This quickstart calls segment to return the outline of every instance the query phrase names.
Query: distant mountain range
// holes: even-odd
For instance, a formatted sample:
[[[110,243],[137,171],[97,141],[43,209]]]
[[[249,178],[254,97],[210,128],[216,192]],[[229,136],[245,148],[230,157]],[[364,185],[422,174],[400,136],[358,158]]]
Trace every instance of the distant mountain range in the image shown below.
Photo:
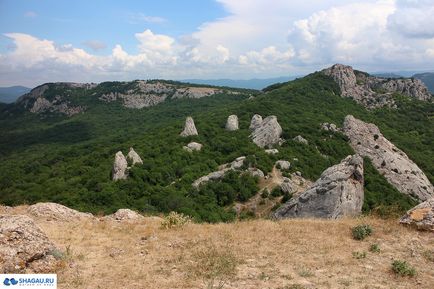
[[[238,79],[191,79],[181,80],[182,82],[186,82],[196,84],[220,86],[239,88],[254,89],[260,90],[273,84],[286,82],[297,78],[302,76],[285,76],[281,77],[262,79],[250,79],[244,80]]]
[[[7,103],[11,103],[15,101],[18,97],[24,94],[29,92],[31,89],[23,86],[13,86],[11,87],[0,87],[0,102]]]
[[[425,73],[416,74],[412,77],[419,79],[423,82],[424,82],[427,87],[430,91],[432,93],[434,93],[434,72],[429,72]]]

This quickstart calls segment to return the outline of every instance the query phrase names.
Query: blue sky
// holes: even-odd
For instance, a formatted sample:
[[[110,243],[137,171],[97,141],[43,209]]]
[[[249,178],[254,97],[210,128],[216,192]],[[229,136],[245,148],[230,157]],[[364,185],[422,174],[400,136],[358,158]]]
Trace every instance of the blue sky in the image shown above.
[[[128,80],[142,78],[184,79],[189,78],[261,78],[308,73],[338,62],[352,65],[359,69],[371,71],[432,70],[434,64],[434,0],[224,0],[142,1],[80,0],[76,1],[56,0],[0,0],[0,86],[21,84],[31,86],[51,81],[99,82],[106,80]]]

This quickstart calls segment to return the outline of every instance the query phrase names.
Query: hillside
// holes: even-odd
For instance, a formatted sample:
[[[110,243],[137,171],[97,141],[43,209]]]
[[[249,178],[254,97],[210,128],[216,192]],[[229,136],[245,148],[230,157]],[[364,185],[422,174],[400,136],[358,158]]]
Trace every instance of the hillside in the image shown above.
[[[419,79],[425,83],[425,84],[431,92],[432,93],[434,93],[434,73],[427,72],[427,73],[414,74],[416,75],[412,76],[417,79]]]
[[[83,211],[111,213],[120,208],[127,207],[146,213],[178,211],[194,217],[198,221],[218,222],[234,220],[237,214],[231,209],[234,202],[244,202],[257,193],[260,185],[254,177],[247,175],[240,179],[237,172],[229,174],[220,182],[212,182],[195,190],[191,184],[199,178],[217,170],[220,165],[230,163],[241,156],[246,156],[250,164],[268,174],[277,160],[287,160],[292,163],[287,175],[299,172],[306,180],[315,181],[326,168],[338,163],[346,156],[355,153],[342,133],[331,133],[321,129],[321,123],[328,122],[341,126],[346,115],[350,114],[365,121],[375,123],[386,137],[406,153],[425,173],[432,183],[434,179],[434,153],[431,146],[434,139],[433,104],[402,95],[379,91],[395,104],[395,109],[385,107],[368,110],[349,97],[341,97],[341,89],[333,79],[323,73],[314,73],[301,79],[268,87],[264,92],[211,87],[216,92],[201,98],[188,97],[174,98],[179,89],[185,93],[187,84],[163,83],[164,89],[170,88],[169,92],[150,92],[153,100],[160,100],[140,109],[129,106],[132,100],[140,100],[139,105],[149,103],[149,94],[144,93],[139,82],[124,83],[112,82],[82,87],[72,87],[64,84],[48,85],[42,94],[33,94],[3,109],[0,120],[0,162],[0,204],[13,205],[43,201],[55,201]],[[375,211],[381,215],[400,214],[416,204],[413,200],[401,194],[384,179],[366,159],[365,164],[365,193],[364,212]],[[283,130],[282,138],[286,140],[276,156],[267,154],[250,140],[249,122],[254,114],[275,115]],[[114,182],[110,176],[115,153],[119,151],[126,153],[131,146],[141,156],[143,163],[132,168],[127,179]],[[183,138],[179,136],[186,116],[193,116],[199,135]],[[226,118],[233,114],[239,117],[240,130],[233,132],[225,130]],[[181,148],[193,140],[203,145],[202,152],[189,153]],[[299,135],[308,140],[307,146],[291,139]],[[33,108],[40,97],[46,99],[38,102],[48,104]],[[252,213],[246,212],[241,218],[250,217]]]
[[[26,87],[20,86],[13,86],[11,87],[0,87],[0,103],[11,103],[15,101],[19,97],[24,94],[29,92],[31,89]]]
[[[163,220],[158,217],[146,217],[139,220],[115,220],[100,218],[80,220],[72,217],[65,221],[39,216],[30,215],[58,249],[55,254],[58,263],[50,271],[58,274],[58,288],[97,288],[102,284],[107,288],[117,288],[121,279],[125,288],[218,288],[223,280],[226,288],[273,288],[278,289],[339,288],[430,288],[434,281],[432,269],[434,257],[432,233],[415,231],[399,225],[394,221],[366,217],[358,219],[324,220],[301,219],[275,222],[267,220],[246,221],[227,224],[190,224],[165,230],[161,225]],[[416,270],[414,277],[400,276],[392,271],[392,264],[394,260],[405,261]],[[360,224],[369,224],[374,230],[372,235],[361,241],[352,239],[351,228]],[[28,214],[28,206],[6,209],[6,214]],[[0,214],[5,214],[4,208],[0,207]]]

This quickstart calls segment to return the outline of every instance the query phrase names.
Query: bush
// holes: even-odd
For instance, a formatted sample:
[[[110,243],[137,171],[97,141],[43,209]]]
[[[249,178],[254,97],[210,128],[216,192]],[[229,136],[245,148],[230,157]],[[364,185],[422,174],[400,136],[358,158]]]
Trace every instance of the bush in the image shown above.
[[[262,193],[261,192],[261,197],[265,199],[269,197],[269,193],[268,189],[264,189]]]
[[[359,225],[352,228],[352,235],[355,240],[362,240],[371,235],[373,231],[373,230],[371,226],[366,224],[362,224],[364,225]]]
[[[355,259],[362,259],[366,258],[367,254],[366,252],[362,252],[356,251],[352,253],[352,254]]]
[[[402,276],[411,276],[409,277],[415,276],[416,272],[415,268],[410,265],[405,261],[398,260],[394,260],[392,263],[392,271],[396,274]]]
[[[379,245],[375,243],[373,245],[372,243],[369,249],[369,251],[375,253],[379,253],[381,251]]]
[[[282,192],[280,188],[281,187],[276,187],[272,190],[271,195],[273,197],[277,197],[282,196]]]
[[[183,226],[191,222],[192,221],[191,217],[185,215],[181,213],[174,212],[170,212],[169,215],[166,216],[160,226],[164,229],[178,228]]]
[[[291,199],[292,198],[292,194],[288,193],[289,192],[285,192],[281,201],[281,203],[285,203]]]

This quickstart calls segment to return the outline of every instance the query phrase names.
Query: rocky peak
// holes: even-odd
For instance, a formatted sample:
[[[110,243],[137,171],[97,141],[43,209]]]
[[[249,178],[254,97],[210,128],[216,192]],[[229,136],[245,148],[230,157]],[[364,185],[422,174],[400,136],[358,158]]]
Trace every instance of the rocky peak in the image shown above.
[[[261,125],[263,120],[261,115],[256,114],[252,117],[251,122],[249,128],[249,129],[254,130]]]
[[[127,169],[128,171],[128,165],[126,157],[125,157],[121,151],[118,151],[115,156],[115,158],[112,171],[112,180],[116,181],[117,180],[126,179],[128,174]]]
[[[183,137],[192,136],[198,135],[197,129],[196,129],[194,121],[192,117],[190,116],[188,117],[187,117],[185,122],[184,129],[181,133],[180,135]]]
[[[347,157],[338,164],[331,167],[325,170],[317,181],[306,191],[297,197],[290,200],[277,210],[272,216],[277,219],[288,218],[305,218],[314,217],[335,219],[346,216],[354,216],[360,214],[363,204],[364,194],[363,159],[357,155]]]
[[[254,143],[261,148],[270,147],[276,144],[279,144],[283,141],[280,137],[282,133],[282,129],[280,125],[277,120],[277,116],[270,116],[266,117],[263,121],[259,123],[260,118],[255,115],[252,119],[252,124],[254,118],[256,122],[255,122],[253,127],[255,127],[251,135],[250,135]]]
[[[239,129],[239,123],[237,115],[230,115],[227,120],[226,125],[226,130],[231,131],[235,131]]]
[[[143,162],[141,158],[135,151],[132,147],[131,147],[127,156],[127,159],[130,160],[130,161],[132,165],[139,164],[143,164]]]
[[[414,79],[391,79],[371,76],[365,72],[356,71],[350,66],[340,64],[336,64],[331,67],[323,70],[323,73],[333,78],[340,88],[342,96],[351,98],[360,104],[370,109],[381,107],[396,107],[393,93],[399,93],[409,97],[423,101],[429,101],[432,97],[427,88],[420,80]]]
[[[349,138],[350,144],[357,153],[365,157],[369,157],[375,167],[388,181],[392,185],[401,192],[408,195],[417,200],[424,201],[430,198],[434,197],[434,190],[433,186],[420,168],[401,150],[384,137],[376,125],[364,122],[355,118],[351,114],[345,117],[343,128],[344,134]]]

